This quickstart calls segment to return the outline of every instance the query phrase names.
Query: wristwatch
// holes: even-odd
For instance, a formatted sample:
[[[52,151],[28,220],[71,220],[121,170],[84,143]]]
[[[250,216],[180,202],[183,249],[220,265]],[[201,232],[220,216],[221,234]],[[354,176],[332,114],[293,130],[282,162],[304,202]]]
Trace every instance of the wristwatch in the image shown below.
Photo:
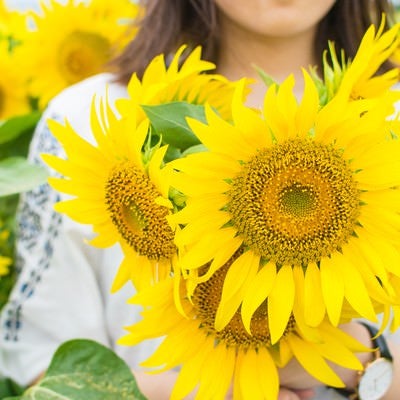
[[[335,388],[335,390],[351,400],[380,400],[384,394],[388,391],[393,379],[393,359],[386,341],[383,335],[376,337],[378,333],[378,329],[366,323],[360,322],[369,331],[373,345],[375,349],[374,353],[374,359],[365,366],[364,370],[359,372],[358,385],[356,389],[352,391],[345,389]]]

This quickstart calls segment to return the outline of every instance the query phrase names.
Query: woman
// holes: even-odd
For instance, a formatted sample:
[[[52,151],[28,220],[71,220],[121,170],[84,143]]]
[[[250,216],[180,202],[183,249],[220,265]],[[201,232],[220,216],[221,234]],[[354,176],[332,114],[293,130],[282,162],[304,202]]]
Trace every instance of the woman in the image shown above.
[[[73,128],[89,141],[93,140],[89,122],[92,95],[104,96],[107,84],[110,100],[127,96],[126,85],[133,72],[141,76],[149,61],[159,53],[171,54],[183,43],[203,46],[203,57],[217,64],[217,72],[233,80],[246,76],[257,80],[248,99],[249,106],[260,107],[265,89],[252,66],[257,65],[279,82],[292,72],[298,82],[295,91],[300,96],[302,92],[302,79],[301,68],[319,64],[328,40],[334,40],[337,48],[343,48],[348,56],[354,56],[361,37],[371,23],[379,23],[383,12],[391,16],[390,2],[382,0],[319,0],[179,0],[144,0],[146,12],[136,37],[113,63],[113,74],[106,73],[93,77],[66,90],[52,101],[37,127],[31,150],[31,159],[40,163],[39,153],[62,155],[62,150],[49,131],[46,122],[48,118],[63,121],[66,117]],[[65,340],[80,337],[90,338],[110,346],[136,370],[140,361],[150,354],[156,343],[148,343],[139,347],[120,347],[114,343],[123,333],[122,327],[133,323],[139,316],[132,307],[124,305],[133,290],[127,285],[116,294],[109,294],[116,267],[121,259],[120,248],[100,250],[87,246],[83,241],[92,234],[88,228],[54,212],[52,206],[61,196],[46,185],[24,195],[21,205],[18,250],[21,274],[7,305],[2,313],[0,347],[0,371],[24,385],[30,384],[44,372],[56,347]],[[288,387],[281,390],[280,400],[293,400],[310,397],[313,391],[287,388],[311,388],[319,385],[293,363],[281,375],[282,384]],[[138,382],[145,395],[150,399],[167,399],[175,378],[173,373],[149,377],[137,371]],[[353,323],[343,328],[368,346],[372,346],[368,331],[361,325]],[[339,368],[338,372],[350,389],[356,385],[356,373]],[[340,398],[335,391],[316,388],[318,399]],[[400,390],[394,383],[385,399],[394,399]],[[369,358],[369,354],[361,354],[361,361],[365,364]],[[397,348],[391,347],[396,360],[400,359]]]

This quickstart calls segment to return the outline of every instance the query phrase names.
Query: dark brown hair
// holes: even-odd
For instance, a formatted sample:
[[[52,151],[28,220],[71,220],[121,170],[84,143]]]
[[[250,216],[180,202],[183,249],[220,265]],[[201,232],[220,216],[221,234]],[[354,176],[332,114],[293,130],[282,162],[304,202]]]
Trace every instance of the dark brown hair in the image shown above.
[[[116,73],[120,82],[127,83],[134,71],[141,77],[147,65],[153,57],[161,53],[168,54],[174,52],[181,44],[186,43],[193,47],[201,44],[203,58],[216,63],[218,52],[218,19],[217,10],[213,0],[141,0],[144,12],[143,16],[138,22],[139,30],[135,38],[111,64]],[[337,49],[343,49],[348,57],[354,57],[360,41],[367,28],[373,23],[379,26],[383,12],[387,15],[386,28],[393,22],[394,12],[390,0],[337,0],[330,11],[319,24],[315,44],[316,59],[322,59],[322,53],[327,47],[328,40],[334,40]]]

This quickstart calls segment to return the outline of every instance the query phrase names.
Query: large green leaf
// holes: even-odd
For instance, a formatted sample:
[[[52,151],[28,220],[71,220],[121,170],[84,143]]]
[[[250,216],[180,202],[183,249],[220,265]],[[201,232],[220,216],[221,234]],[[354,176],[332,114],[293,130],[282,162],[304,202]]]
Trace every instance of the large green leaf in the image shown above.
[[[47,178],[47,173],[44,167],[32,164],[22,157],[10,157],[0,162],[0,196],[4,196],[23,192],[31,189],[45,182]]]
[[[22,394],[23,390],[23,388],[21,387],[16,383],[12,380],[8,378],[0,378],[0,399],[3,399],[8,397]]]
[[[66,342],[60,346],[54,355],[50,366],[44,378],[36,385],[31,387],[21,396],[11,398],[15,400],[118,400],[147,400],[139,391],[135,380],[129,368],[124,361],[117,356],[113,351],[94,341],[83,339],[77,339]]]
[[[0,144],[2,144],[11,141],[24,134],[28,132],[32,132],[40,118],[42,112],[36,111],[31,113],[24,115],[14,117],[6,120],[0,124]]]
[[[204,106],[191,104],[186,102],[172,102],[159,105],[142,105],[142,107],[158,135],[162,137],[163,142],[183,151],[192,146],[200,144],[199,140],[194,134],[188,125],[186,119],[187,117],[191,117],[205,123],[206,121]]]

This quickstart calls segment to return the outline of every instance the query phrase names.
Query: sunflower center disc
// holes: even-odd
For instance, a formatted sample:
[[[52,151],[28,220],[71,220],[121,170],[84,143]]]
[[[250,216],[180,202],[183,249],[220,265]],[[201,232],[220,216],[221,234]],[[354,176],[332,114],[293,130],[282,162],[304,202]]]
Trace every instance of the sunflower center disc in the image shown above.
[[[291,186],[289,186],[282,190],[280,200],[282,212],[297,218],[305,217],[311,213],[314,209],[317,202],[316,196],[311,187],[303,186],[298,183],[295,183]]]
[[[209,335],[213,336],[217,342],[223,342],[225,345],[245,349],[251,348],[270,347],[271,341],[268,325],[268,310],[267,301],[264,301],[255,312],[251,320],[250,326],[252,334],[251,336],[245,329],[242,320],[240,308],[234,315],[230,322],[220,331],[216,331],[214,326],[216,313],[221,299],[223,285],[225,280],[226,274],[233,261],[237,258],[238,253],[222,267],[215,272],[210,279],[197,285],[192,299],[201,328]],[[286,336],[295,329],[295,321],[292,315],[282,336]]]
[[[227,210],[232,216],[232,221],[247,246],[267,260],[275,261],[279,265],[287,264],[294,265],[306,265],[311,262],[318,262],[322,258],[341,248],[353,233],[360,210],[360,194],[354,179],[354,173],[340,151],[328,145],[317,143],[309,139],[296,139],[284,142],[260,151],[244,165],[242,171],[232,180],[232,188],[228,193],[229,199]]]
[[[58,58],[59,60],[59,68],[66,81],[72,84],[79,81],[100,71],[109,58],[111,49],[109,41],[105,37],[95,34],[89,32],[75,31],[65,38],[60,45]]]
[[[112,221],[121,235],[125,240],[136,252],[153,260],[168,259],[177,251],[173,242],[174,234],[166,219],[169,212],[167,208],[157,204],[155,201],[160,195],[154,185],[146,175],[132,163],[127,162],[121,164],[114,168],[110,175],[105,190],[105,195],[107,207],[111,217]]]

